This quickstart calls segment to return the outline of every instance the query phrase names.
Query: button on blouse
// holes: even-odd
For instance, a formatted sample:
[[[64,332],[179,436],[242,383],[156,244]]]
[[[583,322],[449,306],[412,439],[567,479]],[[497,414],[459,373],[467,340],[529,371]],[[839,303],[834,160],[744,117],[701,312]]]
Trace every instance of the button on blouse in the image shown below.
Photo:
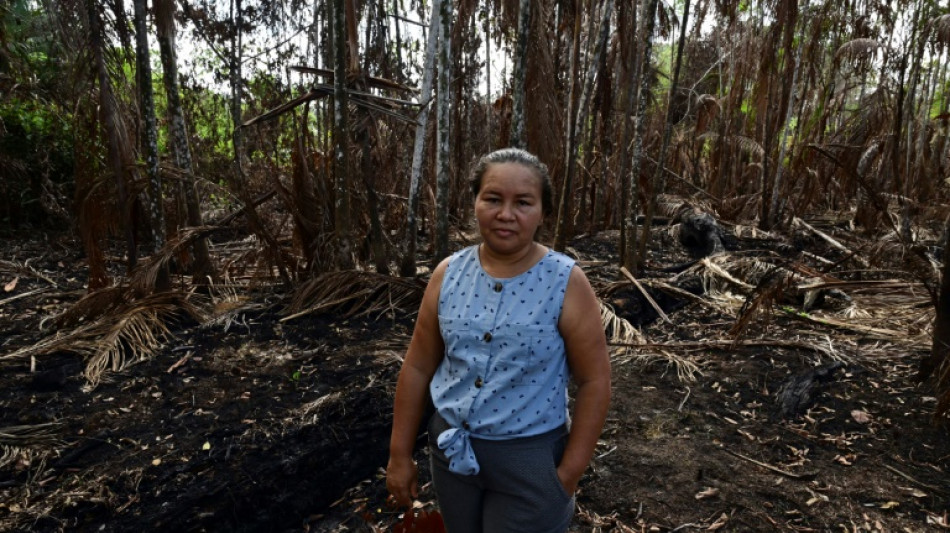
[[[445,345],[445,355],[429,386],[436,409],[452,428],[438,436],[439,447],[449,456],[451,470],[464,474],[476,474],[479,468],[468,438],[499,440],[537,435],[564,425],[567,419],[567,390],[568,373],[564,343],[557,328],[567,284],[574,261],[567,256],[551,251],[527,271],[516,277],[503,279],[490,277],[481,267],[477,245],[454,254],[449,260],[439,297],[439,326]]]

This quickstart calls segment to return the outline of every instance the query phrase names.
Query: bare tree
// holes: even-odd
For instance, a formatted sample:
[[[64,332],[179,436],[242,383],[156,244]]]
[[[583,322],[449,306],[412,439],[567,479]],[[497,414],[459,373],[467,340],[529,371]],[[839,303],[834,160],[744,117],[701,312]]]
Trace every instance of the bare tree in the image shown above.
[[[632,239],[636,232],[636,223],[638,207],[638,181],[642,157],[643,132],[645,125],[645,112],[651,80],[647,70],[652,52],[653,38],[658,0],[651,0],[649,4],[643,4],[645,11],[641,17],[642,27],[638,33],[642,42],[638,55],[636,93],[637,111],[635,115],[635,126],[633,134],[633,148],[631,168],[626,184],[627,189],[628,201],[625,214],[626,238],[621,254],[623,264],[628,270],[636,271],[638,263],[636,242]],[[641,242],[645,242],[645,238],[641,238]]]
[[[448,255],[448,215],[450,176],[451,102],[450,86],[452,73],[452,56],[451,43],[453,4],[452,0],[442,0],[441,8],[438,65],[436,143],[436,225],[433,263],[436,264]]]
[[[335,198],[334,214],[335,234],[338,249],[338,262],[342,268],[352,268],[351,235],[348,157],[348,140],[349,136],[346,79],[348,65],[346,51],[347,35],[345,11],[345,0],[334,0],[330,3],[332,10],[332,20],[330,25],[333,33],[334,69],[333,114],[334,119],[333,130],[334,155],[333,162]]]
[[[137,252],[129,208],[130,204],[126,184],[127,172],[137,173],[133,163],[134,159],[132,146],[115,97],[105,55],[102,20],[97,1],[87,0],[88,32],[99,84],[99,106],[100,120],[108,138],[109,158],[117,192],[119,205],[127,246],[127,267],[129,272],[137,265]],[[90,289],[95,288],[90,283]]]
[[[514,147],[525,148],[525,117],[524,113],[525,107],[525,86],[528,43],[530,39],[531,15],[531,0],[519,0],[518,29],[512,77],[512,111],[510,145]]]
[[[424,153],[429,111],[431,107],[432,81],[441,25],[441,0],[432,0],[431,11],[421,93],[417,99],[421,105],[415,127],[415,137],[411,167],[410,182],[408,201],[406,234],[405,238],[406,248],[400,268],[400,275],[407,277],[416,275],[415,259],[417,244],[417,215],[419,203],[419,195],[424,159]]]
[[[604,51],[609,33],[611,16],[613,11],[613,2],[609,0],[604,0],[602,7],[602,17],[597,40],[592,41],[594,52],[589,61],[580,99],[573,116],[569,116],[566,122],[570,125],[567,137],[567,146],[566,169],[559,204],[557,223],[554,242],[554,249],[563,250],[569,237],[570,209],[572,194],[572,186],[576,165],[579,147],[577,141],[578,132],[583,130],[584,125],[588,122],[587,108],[591,94],[597,69],[600,63],[600,58]],[[579,44],[577,38],[579,32],[580,10],[576,10],[575,15],[575,48]],[[578,59],[576,53],[572,58],[572,63]],[[576,88],[572,83],[572,94]],[[577,68],[576,63],[573,68]]]
[[[202,221],[187,127],[181,101],[177,66],[175,26],[174,17],[175,5],[173,0],[156,0],[156,23],[160,52],[163,68],[163,77],[168,103],[168,110],[172,141],[176,164],[182,175],[182,192],[186,209],[186,219],[189,226],[197,227],[202,225]],[[193,247],[194,261],[192,272],[195,279],[203,282],[216,276],[211,261],[206,238],[195,239]]]
[[[136,70],[139,95],[139,102],[143,123],[142,150],[145,155],[145,168],[148,179],[148,210],[150,217],[150,228],[154,251],[160,250],[164,243],[164,230],[165,226],[161,177],[159,171],[159,160],[157,138],[157,127],[148,38],[146,14],[146,0],[134,0],[134,21],[136,36]]]

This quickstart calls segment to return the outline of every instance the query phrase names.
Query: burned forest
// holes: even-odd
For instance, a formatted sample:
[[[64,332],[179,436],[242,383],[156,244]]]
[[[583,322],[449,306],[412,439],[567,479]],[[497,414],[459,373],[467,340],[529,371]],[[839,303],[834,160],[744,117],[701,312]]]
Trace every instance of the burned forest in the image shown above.
[[[423,431],[416,449],[421,489],[411,513],[390,505],[385,480],[395,383],[432,267],[451,253],[480,240],[467,173],[481,155],[510,145],[536,153],[551,171],[555,204],[537,239],[577,260],[595,289],[610,350],[613,397],[591,465],[580,482],[571,532],[787,531],[909,532],[950,530],[950,134],[950,4],[931,0],[630,1],[620,0],[151,0],[12,0],[0,8],[0,531],[253,531],[322,532],[439,531]]]

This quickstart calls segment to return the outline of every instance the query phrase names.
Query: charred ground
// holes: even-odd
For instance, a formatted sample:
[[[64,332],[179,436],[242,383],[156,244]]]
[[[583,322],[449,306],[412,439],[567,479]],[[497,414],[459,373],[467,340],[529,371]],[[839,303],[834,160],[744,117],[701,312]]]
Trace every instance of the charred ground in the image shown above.
[[[219,300],[216,318],[199,324],[183,318],[155,357],[122,371],[110,373],[93,389],[83,377],[84,359],[65,350],[38,357],[9,357],[54,335],[53,317],[84,295],[83,263],[68,238],[8,239],[3,253],[0,319],[0,433],[4,465],[0,470],[0,531],[380,531],[394,523],[398,514],[386,506],[383,478],[395,375],[412,327],[412,310],[398,307],[356,319],[332,308],[287,319],[288,288],[261,285]],[[839,531],[918,531],[948,529],[950,442],[945,427],[932,423],[934,399],[914,381],[917,363],[926,350],[917,339],[928,330],[933,313],[924,290],[911,299],[917,280],[905,270],[881,267],[837,273],[852,283],[885,278],[906,286],[853,295],[880,305],[853,305],[855,322],[802,310],[791,295],[761,304],[759,314],[736,310],[712,267],[675,274],[670,267],[691,261],[668,232],[660,232],[655,253],[639,280],[669,321],[615,268],[616,233],[575,240],[570,247],[616,315],[641,328],[617,344],[613,360],[614,395],[609,417],[592,466],[580,485],[575,531]],[[802,260],[802,249],[834,263],[846,255],[805,234],[789,238],[741,237],[727,254],[782,265]],[[793,377],[839,361],[842,366],[813,388],[814,401],[799,413],[783,416],[775,399]],[[889,305],[902,327],[869,326],[867,314],[887,321]],[[424,485],[420,506],[433,507],[432,489]],[[425,451],[416,452],[427,482]],[[622,342],[640,346],[624,352]],[[741,331],[732,330],[745,317]]]

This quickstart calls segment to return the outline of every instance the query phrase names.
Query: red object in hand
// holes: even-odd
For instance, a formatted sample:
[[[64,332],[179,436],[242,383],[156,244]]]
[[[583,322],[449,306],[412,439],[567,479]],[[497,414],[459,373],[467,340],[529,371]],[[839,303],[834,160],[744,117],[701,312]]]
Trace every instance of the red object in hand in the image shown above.
[[[441,515],[437,510],[430,513],[424,511],[420,511],[418,516],[410,509],[405,512],[403,520],[393,526],[392,533],[445,533],[445,526]]]

